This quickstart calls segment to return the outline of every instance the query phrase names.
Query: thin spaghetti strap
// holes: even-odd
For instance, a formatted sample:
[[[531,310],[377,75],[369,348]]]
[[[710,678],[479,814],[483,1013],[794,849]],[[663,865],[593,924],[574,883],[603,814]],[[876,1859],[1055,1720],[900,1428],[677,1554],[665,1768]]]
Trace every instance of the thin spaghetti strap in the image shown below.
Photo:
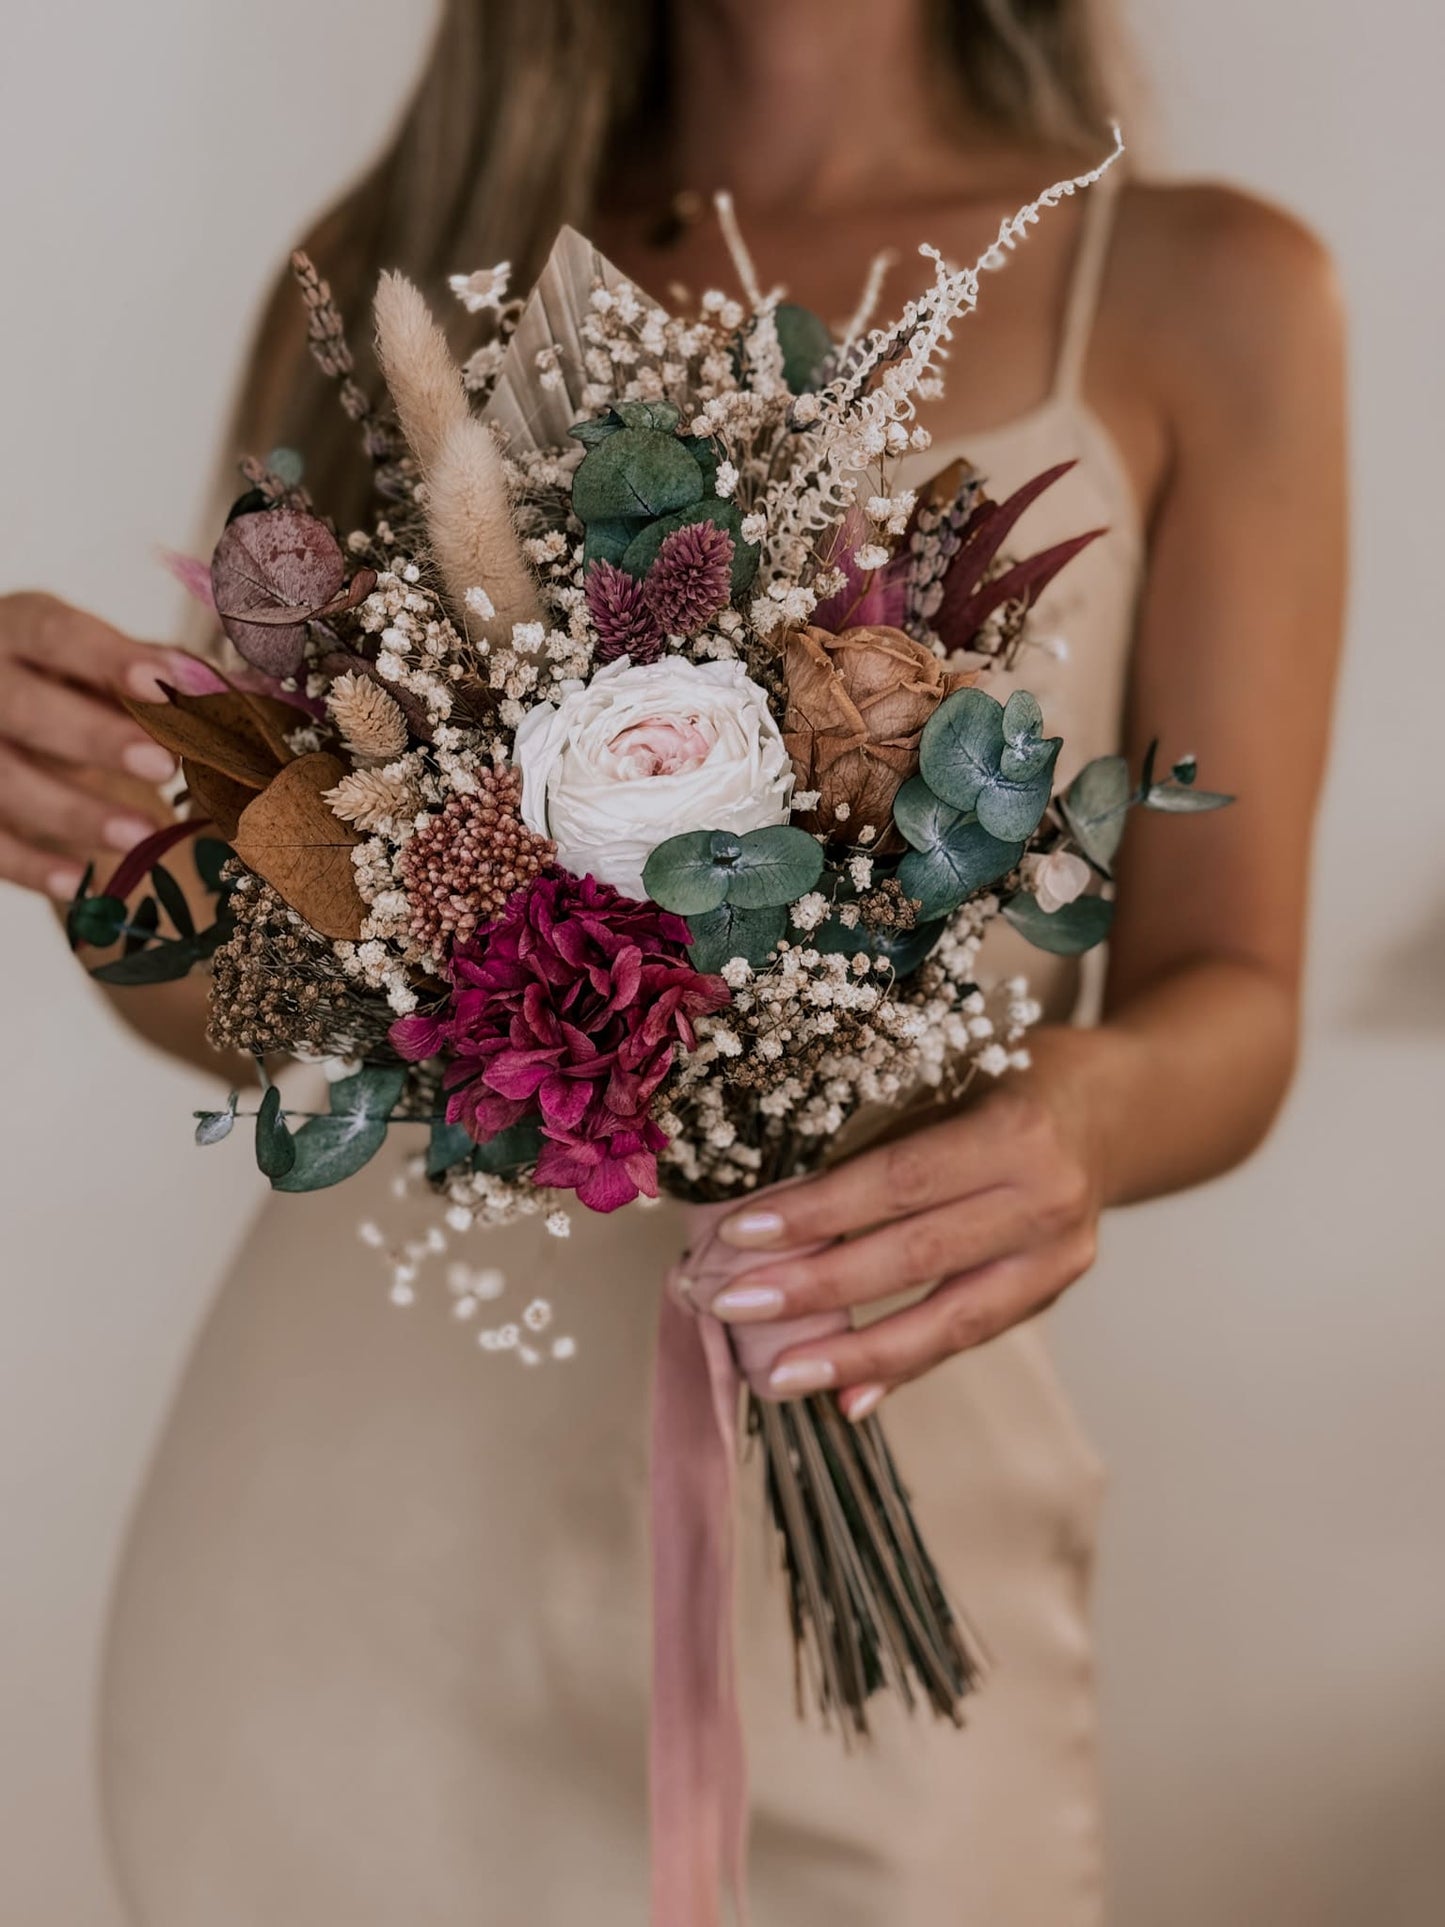
[[[1073,263],[1059,343],[1059,352],[1052,392],[1054,399],[1078,399],[1111,238],[1121,178],[1117,166],[1092,188],[1085,190],[1083,215]]]

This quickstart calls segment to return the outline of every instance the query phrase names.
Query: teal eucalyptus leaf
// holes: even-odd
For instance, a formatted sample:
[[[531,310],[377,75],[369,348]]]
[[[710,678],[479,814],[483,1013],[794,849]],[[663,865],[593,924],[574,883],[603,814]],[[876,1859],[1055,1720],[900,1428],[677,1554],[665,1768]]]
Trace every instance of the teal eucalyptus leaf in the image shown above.
[[[1035,895],[1020,893],[1003,904],[1002,915],[1031,945],[1054,954],[1075,955],[1093,948],[1107,937],[1113,919],[1114,905],[1107,899],[1095,896],[1081,897],[1051,913],[1042,910]]]
[[[1233,795],[1202,790],[1169,781],[1152,784],[1145,793],[1143,800],[1145,807],[1158,811],[1173,813],[1192,813],[1212,811],[1229,806],[1236,800]]]
[[[729,878],[727,870],[717,861],[713,831],[686,832],[662,843],[650,854],[643,872],[644,887],[650,899],[675,914],[691,917],[717,909],[726,899]]]
[[[122,899],[102,894],[77,899],[69,907],[66,921],[67,933],[73,946],[85,944],[98,948],[107,948],[119,938],[122,925],[127,921],[127,907]]]
[[[816,887],[824,869],[824,853],[816,839],[803,830],[784,825],[749,831],[739,841],[738,852],[729,865],[725,902],[739,910],[758,910],[790,905]]]
[[[1063,741],[1055,737],[1042,746],[1047,752],[1041,767],[1027,778],[1015,781],[1001,771],[982,786],[975,807],[979,823],[994,836],[1007,840],[1025,840],[1030,836],[1043,816],[1051,797],[1053,769]]]
[[[926,920],[948,916],[962,904],[1016,867],[1025,847],[1021,840],[1009,841],[997,838],[971,817],[957,822],[926,850],[911,849],[898,864],[897,881],[906,894],[920,903],[919,915]]]
[[[921,964],[936,945],[946,927],[946,918],[924,922],[907,931],[875,931],[859,926],[849,930],[835,916],[827,919],[809,939],[821,953],[851,956],[864,954],[872,958],[884,957],[899,978],[907,976]]]
[[[973,811],[985,786],[998,776],[1004,743],[1002,707],[994,698],[974,686],[955,691],[935,711],[925,726],[920,740],[920,772],[930,789],[944,802],[961,811]]]
[[[292,1168],[296,1160],[295,1140],[281,1112],[281,1092],[272,1084],[264,1092],[258,1110],[255,1123],[255,1155],[258,1168],[275,1186]]]
[[[572,508],[583,523],[629,517],[657,517],[691,505],[701,498],[705,484],[702,469],[695,456],[674,435],[647,428],[623,428],[590,448],[573,476]]]
[[[741,909],[725,903],[702,915],[687,918],[693,941],[689,950],[689,963],[700,972],[717,972],[733,957],[742,957],[755,968],[764,966],[787,931],[788,918],[786,906],[761,909]]]
[[[598,560],[604,560],[623,567],[626,551],[640,531],[648,526],[644,520],[637,518],[615,518],[594,521],[586,525],[584,541],[584,565],[590,565]]]
[[[1084,855],[1107,869],[1116,853],[1123,832],[1133,791],[1128,765],[1122,756],[1112,755],[1094,759],[1080,770],[1060,801],[1065,820]]]
[[[482,1144],[475,1147],[471,1158],[474,1170],[494,1175],[509,1175],[536,1161],[542,1145],[543,1135],[539,1124],[535,1120],[525,1119],[504,1129]]]
[[[379,1152],[387,1136],[386,1120],[361,1113],[317,1117],[306,1122],[292,1139],[294,1152],[291,1167],[271,1181],[275,1190],[289,1193],[304,1193],[331,1187],[355,1174]]]
[[[463,1125],[451,1123],[439,1118],[433,1121],[429,1134],[425,1168],[428,1179],[437,1179],[454,1166],[467,1162],[476,1148],[475,1140]]]
[[[832,334],[824,321],[810,310],[797,304],[785,302],[776,307],[774,317],[782,358],[784,379],[790,391],[795,395],[813,391],[820,385],[824,366],[835,345]]]

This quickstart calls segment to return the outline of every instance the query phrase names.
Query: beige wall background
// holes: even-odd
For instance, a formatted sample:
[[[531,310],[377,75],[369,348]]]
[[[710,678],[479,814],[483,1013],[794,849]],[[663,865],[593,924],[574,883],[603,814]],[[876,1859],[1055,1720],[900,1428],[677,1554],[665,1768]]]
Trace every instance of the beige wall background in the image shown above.
[[[1353,641],[1321,848],[1309,1057],[1286,1119],[1262,1157],[1224,1184],[1114,1220],[1098,1272],[1059,1313],[1059,1351],[1084,1417],[1115,1470],[1099,1602],[1119,1927],[1426,1927],[1445,1915],[1445,1549],[1439,1491],[1445,1452],[1445,1252],[1439,1206],[1445,1079],[1445,786],[1433,775],[1445,683],[1440,666],[1441,225],[1438,78],[1445,37],[1433,0],[1396,0],[1365,15],[1350,3],[1140,0],[1136,11],[1171,167],[1235,178],[1302,211],[1337,248],[1354,312],[1358,548]],[[5,459],[0,465],[0,589],[41,583],[155,638],[178,622],[178,598],[150,551],[191,541],[221,406],[262,282],[302,219],[359,165],[403,92],[431,15],[381,0],[132,1],[127,7],[9,0],[0,82],[0,331]],[[256,1193],[243,1156],[191,1151],[187,1117],[205,1086],[126,1042],[79,982],[42,906],[1,894],[0,944],[6,990],[0,1146],[0,1919],[30,1927],[119,1927],[105,1869],[88,1758],[107,1575],[170,1385]]]

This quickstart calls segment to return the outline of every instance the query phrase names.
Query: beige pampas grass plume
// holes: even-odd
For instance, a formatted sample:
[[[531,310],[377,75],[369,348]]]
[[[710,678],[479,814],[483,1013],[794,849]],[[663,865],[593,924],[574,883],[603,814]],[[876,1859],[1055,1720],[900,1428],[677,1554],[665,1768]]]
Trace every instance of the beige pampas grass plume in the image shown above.
[[[469,624],[493,642],[510,643],[513,624],[544,619],[537,584],[518,543],[500,451],[492,431],[472,416],[461,376],[448,343],[419,290],[402,275],[382,275],[375,302],[378,356],[406,439],[421,468],[427,487],[427,522],[433,550],[454,608],[464,611],[468,589],[482,588],[496,613],[479,622],[474,613]]]

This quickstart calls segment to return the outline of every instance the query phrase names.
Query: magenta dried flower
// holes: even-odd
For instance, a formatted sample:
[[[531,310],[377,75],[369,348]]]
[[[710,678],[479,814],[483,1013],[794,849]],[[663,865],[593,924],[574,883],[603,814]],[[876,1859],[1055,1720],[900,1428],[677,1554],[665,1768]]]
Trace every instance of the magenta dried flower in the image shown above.
[[[399,865],[411,905],[410,934],[434,956],[443,957],[453,945],[466,943],[482,925],[494,919],[512,895],[538,875],[555,857],[555,844],[526,827],[520,819],[521,776],[511,769],[484,769],[476,773],[477,789],[473,794],[456,794],[411,837],[401,853]]]
[[[597,661],[607,663],[627,655],[635,665],[653,662],[662,654],[664,632],[645,597],[643,584],[623,569],[604,559],[593,561],[587,573],[585,592],[588,612],[598,636]]]
[[[666,535],[642,586],[646,603],[665,633],[691,638],[729,603],[735,546],[730,532],[708,519],[686,525]]]
[[[497,922],[451,955],[449,1001],[441,1013],[400,1019],[389,1031],[393,1047],[411,1061],[440,1054],[451,1059],[444,1074],[448,1122],[461,1124],[480,1144],[525,1119],[539,1122],[543,1140],[535,1180],[539,1186],[574,1189],[581,1204],[611,1212],[640,1194],[657,1195],[656,1154],[668,1141],[651,1116],[651,1103],[672,1065],[677,1047],[695,1045],[694,1018],[728,1004],[730,993],[721,978],[698,973],[686,961],[690,935],[686,922],[651,903],[631,899],[593,878],[549,871],[512,897]]]

